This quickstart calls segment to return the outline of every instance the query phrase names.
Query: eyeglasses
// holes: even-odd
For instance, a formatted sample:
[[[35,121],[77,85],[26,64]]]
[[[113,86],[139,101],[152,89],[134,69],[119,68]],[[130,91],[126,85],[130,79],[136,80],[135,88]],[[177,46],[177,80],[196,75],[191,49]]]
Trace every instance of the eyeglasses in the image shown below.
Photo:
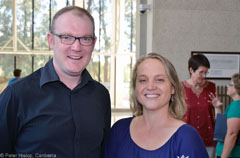
[[[77,39],[81,45],[86,46],[91,46],[94,42],[95,37],[93,36],[76,37],[75,36],[67,35],[60,35],[55,33],[51,33],[54,35],[60,38],[60,39],[62,43],[68,45],[72,45]]]
[[[199,71],[199,73],[198,71],[199,75],[203,76],[204,74],[205,76],[210,72]]]
[[[226,85],[229,87],[232,87],[234,85],[230,83]]]

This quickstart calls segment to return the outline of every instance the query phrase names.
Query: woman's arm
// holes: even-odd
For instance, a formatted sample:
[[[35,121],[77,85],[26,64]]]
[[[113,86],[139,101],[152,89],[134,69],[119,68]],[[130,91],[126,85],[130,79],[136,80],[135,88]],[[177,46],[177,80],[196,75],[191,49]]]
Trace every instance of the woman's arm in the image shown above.
[[[235,144],[238,134],[240,130],[240,118],[231,118],[227,120],[227,132],[224,143],[224,146],[221,158],[228,158],[228,157],[232,150]]]

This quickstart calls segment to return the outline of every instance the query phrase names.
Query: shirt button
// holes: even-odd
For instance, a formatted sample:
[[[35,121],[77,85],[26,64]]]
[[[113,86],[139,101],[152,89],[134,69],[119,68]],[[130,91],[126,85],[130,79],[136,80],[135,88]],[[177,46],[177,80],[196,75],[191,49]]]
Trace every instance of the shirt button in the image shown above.
[[[209,129],[212,127],[208,126],[208,130]]]
[[[198,120],[200,117],[201,116],[197,116]]]
[[[196,103],[199,104],[199,102]]]
[[[199,129],[199,126],[196,127]]]

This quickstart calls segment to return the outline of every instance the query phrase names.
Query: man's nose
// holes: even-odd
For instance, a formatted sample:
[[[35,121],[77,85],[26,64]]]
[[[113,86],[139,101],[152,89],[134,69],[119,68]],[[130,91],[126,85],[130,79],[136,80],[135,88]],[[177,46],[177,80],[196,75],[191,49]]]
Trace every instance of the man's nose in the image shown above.
[[[76,50],[80,50],[82,46],[80,43],[80,39],[76,39],[72,45],[72,49]]]

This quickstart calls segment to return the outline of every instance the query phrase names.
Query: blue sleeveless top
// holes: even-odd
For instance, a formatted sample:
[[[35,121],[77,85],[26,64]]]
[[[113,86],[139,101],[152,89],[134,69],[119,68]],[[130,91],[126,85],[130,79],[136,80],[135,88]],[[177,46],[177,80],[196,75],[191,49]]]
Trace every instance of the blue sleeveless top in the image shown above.
[[[116,122],[113,126],[111,130],[108,138],[105,144],[105,158],[207,158],[209,157],[203,142],[197,131],[194,128],[187,124],[182,125],[171,137],[166,143],[159,148],[155,150],[147,150],[140,147],[133,141],[130,135],[130,124],[133,118],[134,117],[122,119]]]

